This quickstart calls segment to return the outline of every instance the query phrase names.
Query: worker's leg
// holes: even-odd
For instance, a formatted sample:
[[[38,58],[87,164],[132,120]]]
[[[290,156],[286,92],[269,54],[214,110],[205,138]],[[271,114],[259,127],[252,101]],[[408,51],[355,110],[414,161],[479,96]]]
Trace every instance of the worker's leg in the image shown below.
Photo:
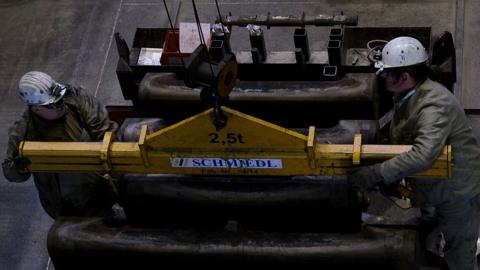
[[[60,176],[62,199],[62,211],[61,215],[86,216],[106,216],[110,215],[112,206],[115,202],[114,194],[107,180],[103,178],[98,174],[94,173],[70,173],[66,174],[62,173]]]
[[[453,270],[477,270],[476,249],[476,245],[478,237],[479,225],[479,196],[472,198],[463,198],[451,200],[438,205],[437,210],[440,228],[444,235],[446,243],[445,246],[445,258],[450,269]]]
[[[58,177],[56,173],[34,173],[34,182],[36,187],[38,191],[39,198],[42,206],[46,212],[51,218],[55,219],[60,215],[61,209],[61,194],[60,194]]]

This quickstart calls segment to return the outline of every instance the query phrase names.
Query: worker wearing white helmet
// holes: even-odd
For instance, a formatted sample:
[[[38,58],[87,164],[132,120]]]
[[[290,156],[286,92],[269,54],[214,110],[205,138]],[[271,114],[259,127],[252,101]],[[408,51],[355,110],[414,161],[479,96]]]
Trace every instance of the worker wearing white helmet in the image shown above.
[[[26,104],[30,106],[31,111],[47,120],[54,120],[63,116],[65,112],[65,107],[60,105],[67,90],[66,86],[58,83],[51,78],[51,76],[45,73],[37,71],[31,71],[23,75],[19,81],[18,90],[20,97]]]
[[[379,63],[380,68],[377,73],[377,75],[386,69],[411,66],[426,63],[428,59],[428,55],[424,47],[417,39],[409,37],[398,37],[387,43],[384,47],[382,51],[382,59]]]
[[[51,76],[45,73],[37,71],[32,71],[27,73],[22,76],[19,82],[18,88],[20,96],[23,101],[29,105],[46,105],[54,103],[61,99],[64,95],[66,91],[66,87],[63,85],[58,83],[51,78]]]
[[[434,209],[439,228],[443,234],[446,242],[444,256],[450,269],[477,269],[476,248],[480,223],[480,147],[473,133],[463,109],[452,93],[442,85],[428,78],[427,53],[423,45],[416,39],[409,37],[398,37],[387,43],[382,50],[382,56],[377,73],[383,81],[386,90],[393,93],[394,99],[393,116],[390,125],[390,141],[395,144],[413,145],[411,150],[399,156],[378,164],[357,169],[349,177],[350,184],[358,190],[367,190],[378,184],[391,185],[405,178],[411,184],[413,193],[412,204],[423,209]],[[413,176],[433,166],[446,143],[452,146],[453,162],[451,177],[447,179],[424,179]]]
[[[19,81],[18,90],[20,97],[28,107],[23,114],[20,120],[16,121],[9,131],[9,138],[6,158],[2,165],[4,176],[11,182],[25,182],[30,176],[28,169],[28,160],[19,157],[19,143],[24,140],[37,141],[97,141],[102,139],[105,132],[116,130],[117,124],[110,120],[104,107],[83,89],[58,83],[45,73],[37,71],[31,71],[23,75]],[[53,218],[63,215],[88,216],[99,216],[108,215],[115,198],[110,185],[105,179],[94,173],[33,173],[35,184],[38,190],[41,203],[48,214]]]

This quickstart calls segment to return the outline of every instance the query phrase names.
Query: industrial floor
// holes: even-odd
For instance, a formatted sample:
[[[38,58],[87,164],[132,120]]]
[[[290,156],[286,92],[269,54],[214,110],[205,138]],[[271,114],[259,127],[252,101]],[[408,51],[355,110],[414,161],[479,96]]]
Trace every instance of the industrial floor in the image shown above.
[[[0,123],[0,159],[3,160],[6,151],[8,129],[26,108],[17,96],[17,82],[26,71],[37,70],[47,72],[58,81],[83,86],[108,106],[130,104],[123,99],[115,73],[115,68],[118,56],[112,34],[119,31],[130,45],[136,28],[168,27],[168,20],[161,0],[64,0],[60,1],[46,0],[0,0],[0,16],[2,20],[0,27]],[[309,14],[337,14],[341,12],[359,15],[359,25],[372,26],[433,26],[434,33],[454,29],[455,14],[451,12],[455,5],[455,1],[446,0],[436,1],[383,1],[379,0],[359,1],[330,0],[314,1],[281,1],[221,0],[220,4],[223,15],[230,11],[236,15],[270,13],[281,15],[300,15],[303,10]],[[43,212],[32,180],[22,183],[9,183],[0,175],[0,269],[53,269],[46,248],[46,235],[53,221]],[[174,20],[193,22],[191,1],[166,0]],[[274,29],[266,33],[267,47],[282,50],[293,50],[293,42],[284,42],[284,39],[291,39],[291,34]],[[216,15],[214,0],[197,1],[201,20],[212,23]],[[311,35],[311,49],[325,48],[325,39],[320,35]],[[248,49],[248,38],[239,34],[232,43],[239,49]],[[411,20],[411,15],[417,19]]]

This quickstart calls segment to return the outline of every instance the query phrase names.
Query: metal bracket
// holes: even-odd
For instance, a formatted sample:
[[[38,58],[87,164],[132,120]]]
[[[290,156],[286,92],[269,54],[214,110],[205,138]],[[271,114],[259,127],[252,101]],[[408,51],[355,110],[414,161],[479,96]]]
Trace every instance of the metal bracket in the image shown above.
[[[147,135],[148,135],[148,125],[142,125],[140,132],[140,134],[138,144],[142,160],[145,167],[149,167],[150,165],[148,158],[148,152],[147,152],[145,143]]]
[[[19,144],[19,157],[23,157],[23,150],[25,143],[25,141],[21,141]]]
[[[112,131],[107,131],[109,132],[105,132],[104,136],[100,150],[100,159],[102,163],[103,168],[107,171],[111,171],[112,168],[111,163],[109,156],[109,151],[111,144],[113,140]]]
[[[359,165],[360,163],[361,147],[362,135],[358,133],[354,136],[353,150],[352,155],[352,161],[353,165]]]
[[[308,154],[309,164],[310,168],[316,168],[316,158],[315,156],[316,140],[317,142],[316,137],[315,126],[310,126],[309,129],[307,141],[307,156]]]
[[[450,145],[446,145],[444,151],[444,153],[445,151],[447,156],[448,172],[447,172],[449,179],[452,175],[452,160],[453,162],[452,155],[452,146]]]

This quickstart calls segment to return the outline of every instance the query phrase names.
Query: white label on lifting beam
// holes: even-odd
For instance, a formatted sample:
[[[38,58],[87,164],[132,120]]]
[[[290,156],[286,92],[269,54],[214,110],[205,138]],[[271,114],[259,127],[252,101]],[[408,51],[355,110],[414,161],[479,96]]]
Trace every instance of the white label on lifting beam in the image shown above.
[[[171,166],[177,168],[238,168],[261,169],[283,169],[283,164],[281,159],[233,159],[211,158],[171,158]]]

